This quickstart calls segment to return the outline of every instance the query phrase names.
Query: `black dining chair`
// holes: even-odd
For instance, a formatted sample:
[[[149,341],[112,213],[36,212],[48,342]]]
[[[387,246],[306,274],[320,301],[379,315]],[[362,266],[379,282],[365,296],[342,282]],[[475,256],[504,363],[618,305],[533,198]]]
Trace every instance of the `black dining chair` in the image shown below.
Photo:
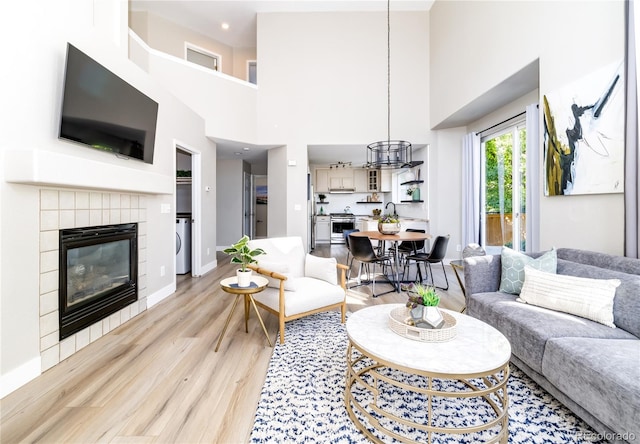
[[[358,232],[361,230],[357,229],[346,229],[348,230],[343,230],[343,234],[345,241],[345,245],[347,248],[347,252],[346,265],[350,268],[348,268],[346,277],[348,281],[350,279],[351,269],[353,261],[353,256],[351,253],[349,241],[349,235],[354,232]]]
[[[444,236],[437,236],[429,253],[422,253],[406,255],[404,269],[406,273],[413,260],[416,264],[419,281],[423,282],[422,273],[420,267],[420,263],[425,264],[425,274],[428,267],[431,278],[431,285],[442,290],[448,290],[449,285],[447,276],[443,261],[446,256],[447,248],[450,237],[450,235]],[[441,263],[446,283],[446,287],[439,287],[435,285],[431,264],[439,263]]]
[[[393,274],[393,267],[390,256],[386,255],[380,255],[376,253],[372,245],[370,238],[366,236],[354,236],[352,233],[349,237],[349,246],[353,259],[360,261],[358,279],[360,280],[363,263],[366,267],[367,271],[367,281],[372,283],[372,296],[376,297],[387,293],[375,294],[375,285],[376,281],[375,276],[375,268],[377,264],[382,265],[382,271],[384,276],[387,277],[385,270],[388,266]],[[373,264],[373,274],[370,272],[369,265]]]
[[[408,255],[421,252],[424,252],[425,240],[420,240],[418,241],[402,241],[398,247],[398,256],[399,254],[398,263],[399,265],[403,265],[406,257]],[[426,230],[422,229],[415,229],[407,228],[406,231],[411,232],[426,233]],[[391,256],[395,256],[395,247],[389,247],[388,251]]]

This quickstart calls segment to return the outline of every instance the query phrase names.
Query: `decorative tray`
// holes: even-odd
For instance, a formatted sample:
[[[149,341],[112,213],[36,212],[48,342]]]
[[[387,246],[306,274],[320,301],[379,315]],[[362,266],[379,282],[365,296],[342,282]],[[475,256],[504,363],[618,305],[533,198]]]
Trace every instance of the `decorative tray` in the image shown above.
[[[419,328],[408,324],[407,321],[411,318],[408,307],[399,307],[391,310],[389,318],[389,326],[395,333],[407,338],[419,341],[428,342],[445,342],[454,339],[456,335],[456,319],[448,313],[441,311],[445,323],[443,327],[439,329],[431,329]]]

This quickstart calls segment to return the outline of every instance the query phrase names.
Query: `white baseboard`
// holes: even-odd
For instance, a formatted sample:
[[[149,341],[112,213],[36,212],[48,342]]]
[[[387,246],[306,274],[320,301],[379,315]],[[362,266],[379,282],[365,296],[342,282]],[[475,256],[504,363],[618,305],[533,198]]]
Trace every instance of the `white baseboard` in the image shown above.
[[[202,265],[201,268],[201,275],[203,275],[217,268],[217,260],[215,260],[205,265]]]
[[[177,291],[176,283],[175,279],[172,283],[159,290],[152,294],[147,297],[147,309],[157,304]],[[203,275],[216,268],[217,268],[217,259],[208,264],[201,266],[201,275]]]
[[[157,304],[174,293],[175,293],[176,289],[176,284],[175,280],[170,284],[156,292],[152,294],[147,297],[147,309]]]
[[[17,368],[8,372],[0,377],[0,399],[3,398],[9,394],[37,377],[41,375],[41,357],[39,356],[34,358]]]

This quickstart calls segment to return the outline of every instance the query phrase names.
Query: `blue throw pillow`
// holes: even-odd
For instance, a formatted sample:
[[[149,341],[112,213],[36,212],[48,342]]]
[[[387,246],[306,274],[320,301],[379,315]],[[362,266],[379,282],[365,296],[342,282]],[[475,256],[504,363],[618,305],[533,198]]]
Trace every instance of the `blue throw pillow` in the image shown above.
[[[500,291],[502,292],[519,295],[521,291],[525,276],[524,269],[527,265],[541,271],[555,274],[557,266],[557,256],[555,248],[547,252],[535,259],[523,253],[514,250],[503,246],[501,254],[502,271],[501,276]]]

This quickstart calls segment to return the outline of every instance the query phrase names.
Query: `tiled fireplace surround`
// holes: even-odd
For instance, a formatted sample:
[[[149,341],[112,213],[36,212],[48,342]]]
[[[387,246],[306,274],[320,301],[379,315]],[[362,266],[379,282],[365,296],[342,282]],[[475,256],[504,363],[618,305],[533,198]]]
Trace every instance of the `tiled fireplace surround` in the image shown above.
[[[42,371],[49,369],[95,340],[106,334],[147,309],[146,262],[146,200],[144,195],[109,192],[49,189],[40,189],[40,251],[39,282],[40,350]],[[59,342],[59,302],[58,298],[59,256],[59,229],[126,223],[138,222],[138,301],[69,337]]]

